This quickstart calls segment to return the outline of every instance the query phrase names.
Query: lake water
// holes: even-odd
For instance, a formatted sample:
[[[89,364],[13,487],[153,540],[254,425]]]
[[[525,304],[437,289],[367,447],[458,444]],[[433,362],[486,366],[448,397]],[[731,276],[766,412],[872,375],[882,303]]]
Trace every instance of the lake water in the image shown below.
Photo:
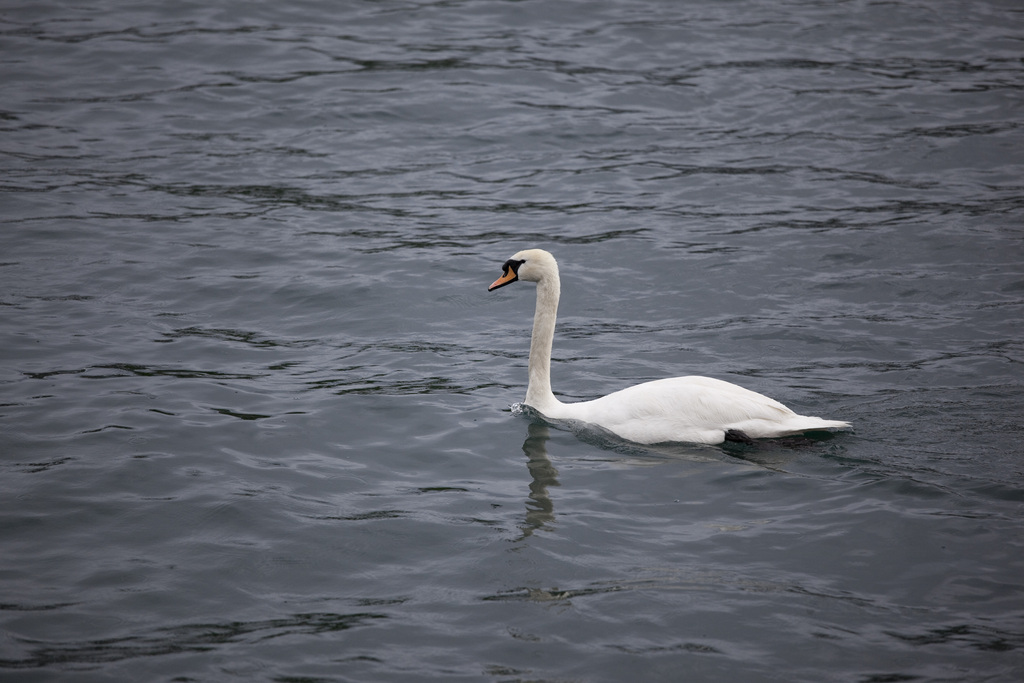
[[[5,681],[667,681],[1018,682],[1024,674],[1024,17],[1019,1],[880,2],[628,1],[77,2],[7,3],[0,15],[0,677]],[[855,432],[799,446],[635,448],[548,427],[509,409],[523,398],[535,288],[527,283],[485,292],[513,252],[536,245],[560,259],[563,293],[552,368],[555,393],[575,401],[662,376],[702,374],[737,382],[812,415],[852,421]]]

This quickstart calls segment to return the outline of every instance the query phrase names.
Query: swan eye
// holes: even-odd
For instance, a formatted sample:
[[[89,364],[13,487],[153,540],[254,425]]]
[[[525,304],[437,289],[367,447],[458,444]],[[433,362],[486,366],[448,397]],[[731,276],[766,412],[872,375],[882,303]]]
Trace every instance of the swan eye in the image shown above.
[[[507,275],[510,270],[517,275],[519,267],[526,261],[524,260],[519,260],[509,259],[503,264],[502,269],[503,274]]]

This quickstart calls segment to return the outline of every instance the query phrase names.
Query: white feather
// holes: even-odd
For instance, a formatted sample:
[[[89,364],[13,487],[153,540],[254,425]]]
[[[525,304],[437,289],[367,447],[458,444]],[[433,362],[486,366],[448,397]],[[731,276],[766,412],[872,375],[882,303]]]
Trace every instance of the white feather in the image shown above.
[[[552,421],[578,421],[601,427],[626,440],[646,444],[677,442],[716,444],[725,441],[727,431],[736,430],[751,438],[779,437],[813,431],[849,429],[850,423],[799,415],[778,401],[731,383],[707,377],[693,376],[662,379],[633,386],[591,401],[564,404],[553,395],[550,383],[550,359],[560,292],[560,283],[557,263],[550,253],[538,248],[516,253],[509,261],[518,268],[515,277],[508,271],[489,288],[493,289],[518,280],[537,282],[537,301],[529,360],[529,381],[525,403]]]

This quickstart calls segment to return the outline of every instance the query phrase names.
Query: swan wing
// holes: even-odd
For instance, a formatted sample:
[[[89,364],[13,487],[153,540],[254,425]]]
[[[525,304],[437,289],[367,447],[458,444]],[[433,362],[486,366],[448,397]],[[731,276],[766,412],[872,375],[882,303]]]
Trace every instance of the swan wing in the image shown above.
[[[572,413],[568,417],[601,426],[627,440],[642,443],[681,442],[716,444],[725,440],[725,432],[737,429],[752,438],[776,437],[816,430],[842,429],[849,427],[847,423],[799,415],[778,401],[731,383],[707,377],[678,377],[649,382],[627,388],[592,401],[562,405]]]

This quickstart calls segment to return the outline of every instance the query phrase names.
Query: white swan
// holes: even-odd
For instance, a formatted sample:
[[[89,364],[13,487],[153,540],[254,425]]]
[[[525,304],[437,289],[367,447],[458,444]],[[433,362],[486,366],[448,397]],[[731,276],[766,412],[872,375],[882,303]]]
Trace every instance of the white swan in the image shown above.
[[[552,394],[550,379],[550,359],[560,292],[558,265],[549,251],[529,249],[517,253],[502,265],[502,275],[488,287],[491,291],[519,280],[537,282],[537,301],[529,356],[528,383],[525,403],[550,420],[572,420],[599,426],[626,440],[644,444],[675,442],[718,444],[727,440],[747,442],[754,438],[779,437],[813,431],[848,430],[850,423],[799,415],[774,399],[721,380],[697,376],[668,378],[639,384],[591,401],[564,404]]]

